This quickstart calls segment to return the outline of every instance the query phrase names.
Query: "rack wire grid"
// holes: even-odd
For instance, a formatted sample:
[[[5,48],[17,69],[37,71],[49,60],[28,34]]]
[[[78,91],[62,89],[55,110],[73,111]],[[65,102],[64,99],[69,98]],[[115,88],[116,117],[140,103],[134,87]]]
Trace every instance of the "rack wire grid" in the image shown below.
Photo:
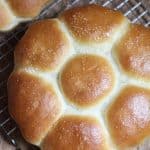
[[[6,138],[7,141],[15,146],[17,150],[21,150],[18,139],[20,139],[20,135],[19,130],[16,124],[11,118],[8,112],[7,105],[7,80],[13,68],[13,51],[16,44],[22,36],[26,30],[28,26],[33,21],[28,21],[30,22],[22,23],[16,27],[13,31],[5,33],[0,33],[0,130]],[[34,21],[37,20],[41,20],[39,19],[54,17],[62,11],[66,9],[68,9],[75,6],[82,5],[90,3],[96,3],[101,5],[105,7],[113,8],[113,9],[121,11],[132,23],[139,23],[145,25],[146,27],[150,27],[150,13],[148,9],[141,0],[58,0],[56,1],[46,7]],[[30,147],[29,149],[35,149]]]

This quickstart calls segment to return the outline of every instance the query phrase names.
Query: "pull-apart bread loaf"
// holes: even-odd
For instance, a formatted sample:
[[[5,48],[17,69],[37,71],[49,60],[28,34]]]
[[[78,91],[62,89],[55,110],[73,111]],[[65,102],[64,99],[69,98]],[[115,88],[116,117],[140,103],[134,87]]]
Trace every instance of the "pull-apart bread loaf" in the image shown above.
[[[40,147],[43,150],[128,150],[141,148],[143,150],[149,150],[150,148],[150,60],[150,29],[140,25],[132,25],[120,12],[101,7],[95,4],[75,8],[68,10],[63,13],[56,19],[48,19],[37,22],[31,25],[16,47],[15,52],[15,68],[8,81],[9,112],[19,126],[23,137],[29,142]]]
[[[33,18],[39,14],[41,10],[48,2],[52,1],[53,0],[0,0],[0,31],[6,31],[11,29],[17,25],[20,22],[33,19]]]

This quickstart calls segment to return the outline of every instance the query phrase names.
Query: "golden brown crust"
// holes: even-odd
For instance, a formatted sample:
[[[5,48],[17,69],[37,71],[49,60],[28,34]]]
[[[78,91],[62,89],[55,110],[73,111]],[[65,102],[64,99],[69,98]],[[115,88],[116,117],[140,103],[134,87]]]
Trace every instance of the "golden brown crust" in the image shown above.
[[[119,62],[121,66],[121,67],[125,72],[134,77],[139,78],[150,81],[150,28],[146,28],[140,25],[131,25],[128,32],[127,33],[120,42],[114,50],[115,50],[116,59],[117,57]]]
[[[39,144],[51,126],[57,119],[60,114],[61,110],[61,106],[60,102],[53,89],[51,86],[45,83],[36,77],[28,74],[24,72],[14,72],[10,77],[8,83],[8,101],[9,111],[12,116],[19,125],[21,129],[21,131],[23,135],[26,140],[33,144]]]
[[[103,131],[100,124],[99,123],[96,119],[88,117],[74,116],[68,116],[61,118],[56,126],[52,130],[48,135],[44,141],[43,146],[43,150],[67,150],[106,150],[106,148],[104,136]]]
[[[64,68],[61,75],[61,85],[65,95],[66,95],[71,102],[79,106],[92,106],[92,104],[96,104],[98,102],[104,97],[109,94],[109,93],[112,89],[114,84],[114,76],[111,65],[108,63],[106,59],[100,56],[92,55],[80,55],[76,57],[75,57],[68,62]]]
[[[126,19],[121,13],[116,11],[112,10],[96,5],[92,4],[93,5],[90,5],[74,8],[64,12],[61,16],[60,18],[65,21],[65,22],[70,30],[73,34],[77,40],[84,42],[94,42],[98,43],[108,39],[112,37],[112,35],[114,32]]]
[[[37,15],[41,10],[44,5],[49,1],[52,1],[50,0],[9,0],[8,2],[10,6],[16,15],[22,17],[33,17],[37,16]]]
[[[0,29],[3,29],[7,27],[7,25],[8,27],[10,23],[11,25],[11,23],[13,19],[13,18],[8,9],[8,7],[7,9],[1,1],[0,4]]]
[[[39,21],[31,25],[21,40],[18,44],[15,50],[15,61],[17,65],[28,66],[33,67],[44,70],[51,70],[56,68],[61,64],[64,59],[65,55],[67,55],[69,51],[70,44],[67,38],[63,32],[64,31],[61,31],[59,22],[55,19],[46,19],[48,20]]]
[[[140,143],[146,137],[150,135],[150,90],[138,87],[133,86],[129,86],[125,88],[124,88],[116,99],[115,101],[109,109],[108,114],[107,114],[110,131],[112,138],[120,148],[120,149],[133,146]]]

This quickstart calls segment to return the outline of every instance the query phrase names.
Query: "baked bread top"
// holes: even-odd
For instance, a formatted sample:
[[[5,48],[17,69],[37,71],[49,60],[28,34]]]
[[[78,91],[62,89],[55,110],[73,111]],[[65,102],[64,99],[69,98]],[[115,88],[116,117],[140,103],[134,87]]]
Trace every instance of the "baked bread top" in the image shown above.
[[[0,3],[0,31],[6,31],[10,30],[14,27],[20,22],[33,19],[33,18],[39,14],[42,9],[47,3],[53,1],[51,0],[1,0]]]
[[[19,126],[22,134],[27,141],[38,146],[43,150],[110,150],[115,149],[120,150],[137,148],[142,145],[145,141],[149,139],[150,133],[150,29],[140,25],[130,24],[129,20],[119,12],[93,4],[80,7],[73,8],[62,13],[58,18],[39,21],[32,24],[17,45],[15,51],[15,68],[8,81],[8,98],[9,112]]]

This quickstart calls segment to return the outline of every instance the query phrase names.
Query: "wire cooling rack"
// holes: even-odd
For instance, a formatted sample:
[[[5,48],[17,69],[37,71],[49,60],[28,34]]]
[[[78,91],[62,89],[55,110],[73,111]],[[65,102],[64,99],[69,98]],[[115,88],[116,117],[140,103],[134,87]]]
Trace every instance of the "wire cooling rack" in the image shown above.
[[[20,25],[16,27],[13,31],[5,33],[0,33],[0,132],[5,136],[6,140],[12,144],[18,149],[22,150],[23,148],[20,147],[19,143],[21,138],[18,127],[17,126],[10,116],[7,109],[7,80],[13,68],[13,51],[16,44],[22,36],[27,28],[30,23],[31,25],[31,21],[29,22],[20,24]],[[96,3],[101,5],[105,7],[113,8],[113,9],[121,11],[132,23],[139,23],[145,25],[146,27],[150,27],[150,13],[148,9],[141,0],[55,0],[55,2],[50,5],[49,5],[42,11],[38,17],[33,20],[38,20],[40,19],[53,17],[60,13],[62,11],[71,7],[73,7],[79,5],[83,5],[89,3]],[[26,149],[35,149],[30,146],[31,147]],[[25,143],[25,141],[22,142]]]

